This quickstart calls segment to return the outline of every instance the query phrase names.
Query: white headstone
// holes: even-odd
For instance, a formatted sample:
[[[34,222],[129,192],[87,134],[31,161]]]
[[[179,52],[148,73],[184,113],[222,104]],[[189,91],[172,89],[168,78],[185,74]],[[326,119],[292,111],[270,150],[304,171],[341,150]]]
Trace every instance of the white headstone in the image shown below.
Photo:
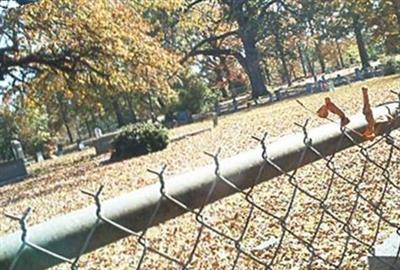
[[[335,90],[335,86],[333,81],[331,79],[328,83],[329,90],[330,92],[334,92]]]
[[[12,140],[11,143],[13,151],[15,158],[19,160],[20,159],[25,159],[24,153],[23,151],[22,144],[17,140]]]
[[[37,162],[41,162],[44,161],[43,153],[40,151],[38,152],[36,152],[36,156]]]
[[[81,151],[85,149],[86,147],[84,143],[82,142],[81,141],[78,145],[79,150]]]
[[[97,128],[94,129],[96,139],[97,138],[99,138],[103,136],[102,130],[101,129],[97,127]]]

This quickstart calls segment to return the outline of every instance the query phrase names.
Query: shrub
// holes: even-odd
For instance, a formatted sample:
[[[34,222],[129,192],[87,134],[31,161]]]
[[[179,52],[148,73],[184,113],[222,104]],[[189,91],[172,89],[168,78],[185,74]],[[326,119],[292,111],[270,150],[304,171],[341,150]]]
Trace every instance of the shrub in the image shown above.
[[[398,62],[394,59],[389,59],[384,65],[383,72],[384,70],[384,75],[392,75],[397,73],[398,71],[399,73],[399,62]]]
[[[162,150],[166,148],[168,144],[168,131],[164,128],[157,124],[147,123],[134,123],[126,126],[122,128],[120,133],[115,137],[112,143],[113,149],[111,160],[120,160],[143,155],[154,152]]]
[[[175,108],[172,108],[176,111],[187,111],[191,113],[191,114],[195,114],[212,110],[216,102],[219,98],[219,92],[213,90],[208,87],[207,82],[202,79],[195,76],[195,75],[191,75],[186,78],[182,79],[182,84],[175,88],[178,95],[178,99],[174,105]]]

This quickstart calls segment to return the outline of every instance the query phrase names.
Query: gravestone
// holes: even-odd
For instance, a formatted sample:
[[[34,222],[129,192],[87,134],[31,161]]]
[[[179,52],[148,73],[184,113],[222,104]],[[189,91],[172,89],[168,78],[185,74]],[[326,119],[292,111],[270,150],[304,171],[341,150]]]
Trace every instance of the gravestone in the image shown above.
[[[15,159],[20,160],[25,160],[25,156],[23,150],[22,145],[18,140],[15,140],[11,141],[12,150],[15,158]]]
[[[94,130],[95,136],[97,138],[99,138],[103,136],[103,134],[102,130],[98,127],[97,126]]]
[[[59,156],[63,155],[64,150],[63,149],[63,145],[61,144],[57,144],[57,146],[56,155]]]
[[[214,110],[216,114],[220,114],[221,113],[221,109],[220,105],[218,101],[216,101],[214,105]]]
[[[358,68],[356,68],[354,72],[355,72],[355,77],[357,82],[358,81],[363,80],[363,76],[361,70]]]
[[[109,153],[112,149],[112,142],[115,137],[119,133],[108,133],[110,134],[106,134],[99,138],[94,141],[93,144],[95,148],[96,152],[96,155],[100,155],[102,154]]]
[[[0,163],[0,186],[16,182],[22,180],[28,175],[27,172],[25,165],[24,160],[20,159],[3,163]]]
[[[281,92],[282,89],[278,88],[280,89],[275,90],[274,92],[276,99],[276,101],[280,101],[282,99]]]
[[[238,103],[235,96],[234,98],[233,96],[232,104],[234,113],[235,112],[238,110]]]
[[[398,258],[400,250],[400,235],[399,233],[395,233],[388,238],[383,244],[374,247],[375,255],[368,258],[369,268],[371,270],[387,270],[400,269],[400,258]]]
[[[38,163],[39,161],[39,163],[43,161],[44,161],[43,153],[40,151],[38,152],[36,152],[36,159]]]
[[[177,117],[176,117],[179,124],[186,124],[190,122],[190,114],[186,111],[180,111],[178,112],[177,113]]]
[[[328,91],[329,89],[328,82],[325,77],[326,76],[322,76],[320,80],[318,82],[318,91]]]
[[[329,80],[328,84],[329,92],[334,92],[335,90],[335,85],[333,81],[331,80]]]
[[[213,119],[213,124],[214,128],[218,126],[218,113],[214,112],[212,115]]]
[[[313,93],[313,83],[307,83],[306,86],[306,92],[309,93]]]
[[[362,70],[362,75],[364,79],[368,79],[374,77],[374,73],[372,69],[368,67]]]
[[[79,142],[78,145],[78,149],[81,151],[85,150],[86,148],[87,150],[87,146],[83,143],[85,142]]]
[[[11,141],[11,146],[14,156],[15,160],[3,163],[0,163],[0,186],[3,185],[21,180],[25,178],[28,174],[26,170],[25,163],[25,158],[24,151],[21,144],[18,140]]]

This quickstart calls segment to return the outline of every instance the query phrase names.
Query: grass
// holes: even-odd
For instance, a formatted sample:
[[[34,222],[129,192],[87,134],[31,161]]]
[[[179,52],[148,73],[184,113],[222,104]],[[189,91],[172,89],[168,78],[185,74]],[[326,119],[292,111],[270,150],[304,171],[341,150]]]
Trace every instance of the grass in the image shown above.
[[[0,188],[0,204],[3,212],[18,214],[23,212],[27,207],[33,207],[34,211],[29,221],[30,225],[43,222],[55,216],[91,205],[91,201],[80,193],[78,189],[95,190],[101,185],[105,184],[104,199],[111,198],[158,181],[146,169],[158,169],[163,164],[168,165],[167,176],[181,173],[213,162],[203,152],[214,152],[221,146],[223,158],[257,147],[257,143],[250,136],[260,136],[267,130],[272,140],[286,134],[300,131],[293,122],[303,123],[307,118],[311,118],[311,126],[317,126],[326,122],[303,108],[294,100],[286,100],[275,104],[221,117],[218,127],[209,132],[171,144],[166,150],[148,155],[105,166],[100,164],[107,156],[93,157],[93,150],[77,153],[30,167],[31,177],[23,182]],[[371,104],[376,105],[397,99],[389,90],[400,89],[400,76],[391,76],[366,81],[339,88],[333,93],[322,93],[301,97],[301,102],[312,111],[317,111],[327,95],[350,116],[362,110],[361,85],[369,86]],[[184,260],[193,246],[198,226],[193,216],[185,215],[150,230],[146,236],[153,247]],[[139,260],[140,247],[135,239],[127,238],[83,257],[81,269],[126,269]],[[193,264],[193,269],[230,269],[236,253],[235,245],[207,231],[202,236]],[[237,237],[243,225],[249,206],[239,194],[208,206],[205,212],[213,226]],[[255,191],[257,202],[267,209],[271,209],[278,215],[283,215],[293,188],[283,176],[258,186]],[[300,195],[289,217],[291,229],[300,233],[306,238],[310,238],[321,214],[320,206]],[[316,239],[319,252],[325,251],[330,261],[337,261],[340,254],[345,236],[336,222],[328,218]],[[297,239],[286,237],[274,269],[302,269],[307,265],[308,251]],[[280,225],[261,212],[257,212],[251,223],[243,243],[248,246],[257,246],[269,236],[279,236],[282,232]],[[323,163],[319,162],[299,170],[298,175],[304,188],[321,195],[326,189],[330,174]],[[345,218],[356,195],[350,185],[337,181],[333,187],[330,200],[333,211]],[[354,224],[361,238],[370,241],[377,222],[367,205],[360,204],[354,216],[362,228]],[[339,154],[337,163],[349,177],[358,177],[363,167],[363,159],[355,148]],[[352,242],[345,264],[347,270],[365,268],[365,247]],[[375,200],[383,189],[375,179],[383,179],[376,168],[369,168],[363,191]],[[391,189],[385,199],[384,207],[391,220],[400,220],[400,195]],[[148,255],[143,269],[178,269],[174,265],[156,256]],[[174,129],[171,136],[212,126],[212,122],[202,122]],[[0,235],[18,230],[18,224],[1,215],[0,220]],[[387,147],[374,147],[370,153],[381,162],[385,160],[388,151]],[[241,257],[238,269],[263,269],[258,265]],[[392,174],[398,176],[398,160],[391,164]],[[271,251],[256,253],[259,258],[270,259]],[[324,262],[316,262],[314,269],[330,269]],[[391,231],[385,226],[386,234]]]

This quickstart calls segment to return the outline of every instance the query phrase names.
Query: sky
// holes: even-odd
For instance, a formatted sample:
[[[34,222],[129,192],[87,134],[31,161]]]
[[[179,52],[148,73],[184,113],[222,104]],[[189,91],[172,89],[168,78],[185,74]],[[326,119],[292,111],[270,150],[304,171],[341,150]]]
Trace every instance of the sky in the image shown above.
[[[0,0],[0,16],[2,16],[2,13],[5,9],[17,7],[18,5],[15,1],[11,0]],[[0,37],[0,48],[4,48],[6,45],[6,40],[3,34]],[[10,79],[8,78],[9,79],[5,78],[7,79],[3,81],[0,81],[0,88],[3,87],[4,87],[10,84]],[[0,106],[2,103],[2,95],[0,92]]]

